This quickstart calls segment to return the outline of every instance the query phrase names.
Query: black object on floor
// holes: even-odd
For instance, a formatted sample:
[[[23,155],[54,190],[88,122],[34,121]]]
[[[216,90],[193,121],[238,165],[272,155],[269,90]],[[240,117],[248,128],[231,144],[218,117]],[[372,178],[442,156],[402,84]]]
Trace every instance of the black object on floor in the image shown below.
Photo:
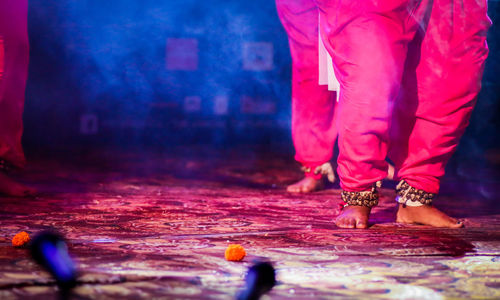
[[[249,268],[249,269],[245,279],[246,284],[246,288],[238,296],[237,300],[257,300],[263,295],[268,292],[273,288],[276,283],[274,267],[268,262],[259,262]]]
[[[55,279],[62,292],[67,291],[76,285],[76,266],[69,254],[67,245],[63,238],[57,233],[50,231],[44,231],[37,235],[33,240],[30,247],[32,256],[34,260],[48,271]]]

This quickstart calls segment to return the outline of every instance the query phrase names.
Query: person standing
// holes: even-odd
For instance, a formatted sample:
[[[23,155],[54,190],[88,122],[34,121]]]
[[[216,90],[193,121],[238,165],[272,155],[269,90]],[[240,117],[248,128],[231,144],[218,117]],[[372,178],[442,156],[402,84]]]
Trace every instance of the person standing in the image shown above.
[[[323,188],[323,176],[332,182],[336,179],[330,162],[332,158],[334,146],[337,136],[337,130],[334,118],[336,103],[336,94],[328,89],[327,85],[319,85],[319,24],[318,19],[320,14],[314,0],[275,0],[278,14],[288,36],[290,51],[292,59],[292,137],[296,152],[295,159],[301,164],[305,177],[298,182],[287,187],[287,192],[300,193],[306,193],[318,190]]]
[[[485,60],[488,54],[486,34],[491,22],[488,17],[486,0],[430,0],[414,1],[404,0],[362,1],[318,0],[324,43],[333,59],[333,64],[341,86],[337,120],[339,152],[338,170],[342,191],[343,209],[336,220],[337,226],[347,228],[367,228],[370,209],[378,203],[377,182],[387,176],[387,156],[395,163],[395,176],[400,182],[396,188],[399,207],[396,221],[404,223],[415,223],[452,228],[463,227],[462,223],[438,210],[431,204],[438,191],[445,167],[467,126],[480,89]]]
[[[339,83],[332,67],[332,59],[326,50],[320,35],[319,21],[320,12],[314,0],[276,0],[276,6],[278,14],[288,36],[290,51],[292,59],[292,136],[296,153],[295,158],[302,166],[304,173],[303,179],[287,187],[287,192],[298,193],[307,193],[323,189],[325,179],[333,183],[336,179],[331,163],[334,145],[336,141],[338,133],[336,126],[335,115],[339,92]],[[390,164],[387,179],[393,180],[394,167]]]
[[[2,0],[0,4],[0,194],[12,196],[26,196],[34,194],[34,190],[19,183],[8,177],[7,172],[10,168],[23,168],[26,162],[21,143],[23,128],[22,117],[24,105],[26,80],[28,71],[29,49],[27,26],[27,17],[28,5],[27,0]]]

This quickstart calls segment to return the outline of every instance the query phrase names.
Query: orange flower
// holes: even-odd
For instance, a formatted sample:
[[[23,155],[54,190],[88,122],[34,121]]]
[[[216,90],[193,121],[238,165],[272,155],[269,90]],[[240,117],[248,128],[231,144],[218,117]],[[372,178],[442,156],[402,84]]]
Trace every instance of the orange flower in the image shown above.
[[[12,238],[12,243],[14,247],[21,247],[27,244],[30,240],[29,234],[28,233],[23,231],[15,235],[13,239]]]
[[[226,260],[231,261],[241,261],[246,255],[245,249],[240,245],[238,244],[230,244],[226,250],[225,251],[225,256]]]

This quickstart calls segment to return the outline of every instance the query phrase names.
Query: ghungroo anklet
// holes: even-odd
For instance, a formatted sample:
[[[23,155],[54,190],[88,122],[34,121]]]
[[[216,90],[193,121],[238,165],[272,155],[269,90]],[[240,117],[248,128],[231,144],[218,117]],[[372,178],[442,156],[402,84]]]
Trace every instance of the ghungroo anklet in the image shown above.
[[[311,173],[315,176],[312,177],[317,177],[321,178],[323,175],[327,177],[328,181],[332,182],[332,184],[335,180],[335,177],[333,169],[330,163],[326,162],[318,166],[313,167],[309,166],[302,166],[301,170],[306,173]]]
[[[407,206],[411,206],[415,207],[425,205],[431,205],[434,198],[436,194],[428,193],[423,190],[414,188],[405,181],[401,180],[396,187],[396,202],[400,203]]]
[[[379,196],[377,189],[381,186],[381,182],[379,181],[375,183],[370,191],[354,192],[342,191],[341,198],[345,206],[363,206],[371,208],[378,204]]]
[[[9,163],[5,160],[4,159],[0,159],[0,172],[6,172],[10,171],[12,167],[11,167],[10,163]]]

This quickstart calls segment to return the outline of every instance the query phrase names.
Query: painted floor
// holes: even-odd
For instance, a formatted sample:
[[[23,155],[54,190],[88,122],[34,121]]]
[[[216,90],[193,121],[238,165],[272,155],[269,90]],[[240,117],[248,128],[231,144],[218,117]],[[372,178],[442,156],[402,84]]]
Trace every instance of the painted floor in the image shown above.
[[[79,267],[78,285],[73,292],[74,299],[232,299],[242,287],[247,268],[260,259],[270,260],[276,269],[278,283],[265,299],[500,299],[500,197],[497,192],[500,182],[500,176],[494,167],[479,167],[473,163],[455,164],[443,182],[442,192],[436,201],[436,206],[465,222],[466,228],[452,230],[394,223],[395,208],[393,183],[385,182],[380,205],[373,210],[370,229],[350,230],[336,228],[333,222],[339,199],[338,184],[323,191],[305,195],[292,195],[284,190],[286,185],[300,178],[301,174],[291,159],[269,154],[249,151],[195,151],[188,148],[165,154],[151,153],[138,155],[133,152],[86,154],[78,161],[35,158],[22,178],[39,190],[39,195],[32,199],[0,198],[0,299],[57,299],[57,289],[52,278],[32,261],[27,250],[12,247],[11,239],[17,232],[26,231],[33,235],[42,230],[52,228],[62,233],[69,242],[69,250]],[[242,262],[229,262],[224,259],[224,249],[231,243],[243,244],[248,254]]]

